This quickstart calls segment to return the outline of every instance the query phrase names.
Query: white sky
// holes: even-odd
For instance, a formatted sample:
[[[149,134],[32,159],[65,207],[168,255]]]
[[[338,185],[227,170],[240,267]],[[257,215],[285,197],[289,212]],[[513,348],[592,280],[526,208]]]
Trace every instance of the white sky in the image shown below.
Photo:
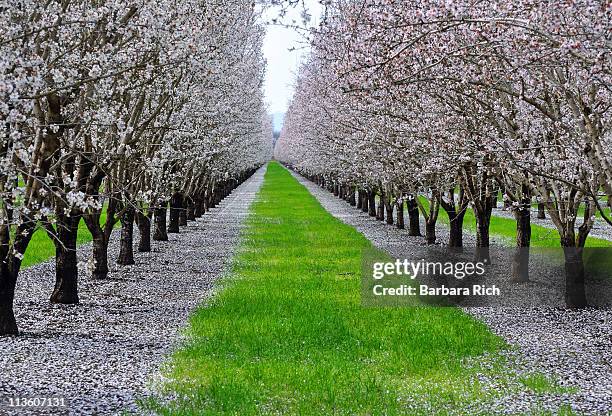
[[[298,67],[308,52],[306,46],[304,36],[291,29],[272,25],[268,25],[263,47],[264,55],[267,61],[267,69],[265,85],[265,93],[270,113],[284,113],[287,109],[288,103],[293,94],[293,84]],[[311,23],[317,21],[322,9],[317,0],[303,0],[313,18]],[[301,13],[303,9],[301,5],[289,11],[283,21],[288,22],[294,19],[301,24]],[[270,10],[268,18],[272,17],[279,10]],[[290,51],[293,47],[296,50]]]

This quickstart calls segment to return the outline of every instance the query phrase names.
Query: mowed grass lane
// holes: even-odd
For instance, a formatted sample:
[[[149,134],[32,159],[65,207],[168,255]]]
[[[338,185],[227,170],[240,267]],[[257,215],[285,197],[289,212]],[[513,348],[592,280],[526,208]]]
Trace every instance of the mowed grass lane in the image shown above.
[[[310,415],[333,414],[403,414],[430,414],[433,406],[461,406],[483,397],[475,375],[477,370],[462,365],[462,359],[498,350],[506,345],[482,324],[454,308],[365,308],[360,305],[360,270],[363,250],[372,246],[362,235],[326,212],[314,197],[279,164],[270,162],[260,193],[252,208],[231,273],[223,281],[221,288],[208,305],[203,305],[190,318],[187,343],[174,354],[168,366],[166,394],[175,399],[149,400],[142,405],[161,414],[293,414]],[[427,396],[420,410],[414,408],[414,392]]]

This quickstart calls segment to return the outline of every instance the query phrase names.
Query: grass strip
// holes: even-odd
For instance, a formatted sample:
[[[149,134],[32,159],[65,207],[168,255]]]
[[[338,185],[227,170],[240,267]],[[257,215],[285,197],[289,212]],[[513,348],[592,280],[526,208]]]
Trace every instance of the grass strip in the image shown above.
[[[173,354],[167,366],[161,397],[141,402],[144,408],[159,414],[204,415],[298,414],[303,415],[342,414],[350,415],[403,414],[447,414],[442,409],[458,409],[484,399],[487,393],[478,380],[477,374],[500,375],[509,369],[504,365],[490,365],[485,369],[464,364],[471,361],[479,361],[482,353],[494,357],[506,344],[483,324],[455,308],[365,308],[360,305],[360,282],[362,253],[372,245],[364,236],[326,212],[314,197],[279,164],[270,163],[261,189],[251,211],[231,273],[223,279],[220,290],[209,303],[198,308],[190,318],[185,344]]]

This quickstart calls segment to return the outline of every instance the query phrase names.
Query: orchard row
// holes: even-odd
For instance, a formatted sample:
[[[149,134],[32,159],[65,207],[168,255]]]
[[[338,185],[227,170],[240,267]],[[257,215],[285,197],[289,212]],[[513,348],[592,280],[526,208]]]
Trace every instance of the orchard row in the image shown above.
[[[112,230],[120,220],[122,228],[119,264],[133,264],[132,237],[134,221],[141,231],[140,251],[150,250],[151,221],[155,213],[154,239],[166,237],[166,209],[171,205],[169,231],[177,231],[180,212],[193,218],[203,213],[270,157],[271,120],[267,117],[261,87],[266,66],[261,51],[264,32],[256,5],[239,0],[135,1],[121,0],[105,1],[75,0],[57,1],[11,0],[0,3],[0,120],[2,124],[0,131],[0,335],[18,333],[12,306],[22,258],[35,231],[44,229],[56,246],[56,283],[50,301],[60,303],[78,303],[76,243],[78,225],[83,219],[93,238],[92,276],[97,279],[108,278],[108,246]]]
[[[426,240],[430,245],[436,242],[435,230],[440,208],[447,212],[450,222],[450,247],[462,246],[463,217],[470,206],[476,218],[478,247],[488,247],[490,219],[500,194],[517,219],[517,247],[530,247],[530,211],[533,203],[545,210],[558,231],[560,247],[564,247],[570,272],[580,278],[582,271],[581,253],[597,215],[612,225],[608,212],[612,204],[612,92],[610,31],[612,4],[595,0],[549,2],[521,0],[482,2],[429,0],[416,2],[401,2],[390,0],[328,1],[323,24],[312,33],[310,60],[302,66],[281,136],[275,150],[277,158],[377,217],[384,218],[403,227],[403,203],[407,201],[413,233],[417,233],[419,211],[424,216]],[[527,268],[525,264],[516,269],[517,278],[527,279]]]

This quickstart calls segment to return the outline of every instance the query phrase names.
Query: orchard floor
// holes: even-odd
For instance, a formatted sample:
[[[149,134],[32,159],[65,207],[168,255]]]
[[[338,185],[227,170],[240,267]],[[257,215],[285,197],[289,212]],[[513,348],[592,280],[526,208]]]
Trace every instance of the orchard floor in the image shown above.
[[[16,409],[6,407],[7,397],[65,397],[69,408],[40,410],[24,409],[21,414],[77,414],[90,415],[117,414],[137,410],[137,399],[147,395],[164,357],[180,342],[180,332],[190,312],[212,293],[214,281],[222,275],[233,253],[250,206],[262,182],[265,168],[262,168],[202,218],[182,228],[180,234],[169,234],[169,242],[153,242],[152,253],[135,253],[136,265],[120,267],[112,263],[108,281],[91,281],[81,269],[80,304],[72,306],[52,305],[47,300],[52,290],[54,272],[53,261],[42,263],[22,271],[18,281],[15,308],[21,335],[15,338],[0,338],[0,415],[16,413]],[[109,252],[109,259],[115,259],[118,251],[118,233],[114,233]],[[84,262],[88,259],[91,248],[87,243],[79,248],[79,257]]]
[[[513,348],[502,353],[515,363],[515,370],[522,374],[538,373],[556,381],[567,390],[551,391],[543,395],[535,395],[527,393],[503,395],[497,399],[490,409],[491,413],[498,411],[502,413],[529,413],[533,407],[547,409],[555,414],[561,406],[570,407],[579,414],[612,415],[612,311],[599,309],[569,310],[556,307],[486,308],[464,308],[467,313],[485,322],[492,331],[505,339]],[[377,247],[397,258],[412,258],[416,248],[424,246],[423,237],[409,237],[408,232],[378,221],[301,176],[293,172],[294,177],[311,192],[327,211],[348,225],[354,227]],[[530,288],[538,287],[538,265],[530,265],[530,271],[533,282],[524,285],[523,297],[530,298]],[[448,241],[448,228],[440,224],[436,231],[439,241]],[[468,234],[463,237],[466,246],[475,245],[475,236]],[[501,247],[504,240],[492,237],[493,244]],[[532,390],[538,390],[534,383]]]
[[[0,338],[0,398],[58,396],[69,399],[69,410],[40,412],[56,414],[116,414],[154,411],[163,414],[406,414],[410,415],[451,414],[610,414],[612,410],[612,316],[609,311],[589,310],[576,312],[547,308],[529,310],[405,308],[390,309],[362,308],[359,303],[359,279],[362,249],[373,245],[396,257],[408,257],[422,240],[374,220],[305,179],[270,163],[264,184],[265,167],[234,191],[222,204],[163,243],[155,243],[153,253],[136,253],[136,266],[113,267],[107,282],[93,282],[84,277],[80,283],[81,304],[76,306],[51,305],[46,301],[52,289],[53,263],[46,262],[22,271],[15,306],[22,335],[17,338]],[[88,258],[90,245],[78,248],[83,262]],[[112,240],[109,258],[116,258],[117,240]],[[0,406],[0,415],[16,412]],[[440,226],[439,239],[446,239],[445,230]]]
[[[409,415],[524,414],[575,414],[572,409],[587,413],[606,413],[607,394],[599,387],[585,393],[593,384],[559,383],[555,372],[546,367],[529,367],[523,353],[507,343],[470,314],[455,308],[363,308],[360,302],[360,277],[363,252],[372,249],[372,243],[394,255],[399,246],[408,251],[412,243],[402,234],[386,234],[390,227],[371,233],[376,227],[385,227],[300,177],[289,172],[276,163],[270,163],[263,186],[252,208],[230,273],[220,281],[220,292],[191,316],[184,343],[173,355],[164,369],[165,378],[159,387],[159,395],[144,402],[144,409],[166,415],[226,414],[239,415],[264,414],[336,415],[405,414]],[[604,350],[587,352],[605,370],[606,338],[604,333],[597,341]],[[585,370],[605,384],[606,380],[592,371],[597,363]],[[610,323],[601,320],[597,322],[604,331]]]

